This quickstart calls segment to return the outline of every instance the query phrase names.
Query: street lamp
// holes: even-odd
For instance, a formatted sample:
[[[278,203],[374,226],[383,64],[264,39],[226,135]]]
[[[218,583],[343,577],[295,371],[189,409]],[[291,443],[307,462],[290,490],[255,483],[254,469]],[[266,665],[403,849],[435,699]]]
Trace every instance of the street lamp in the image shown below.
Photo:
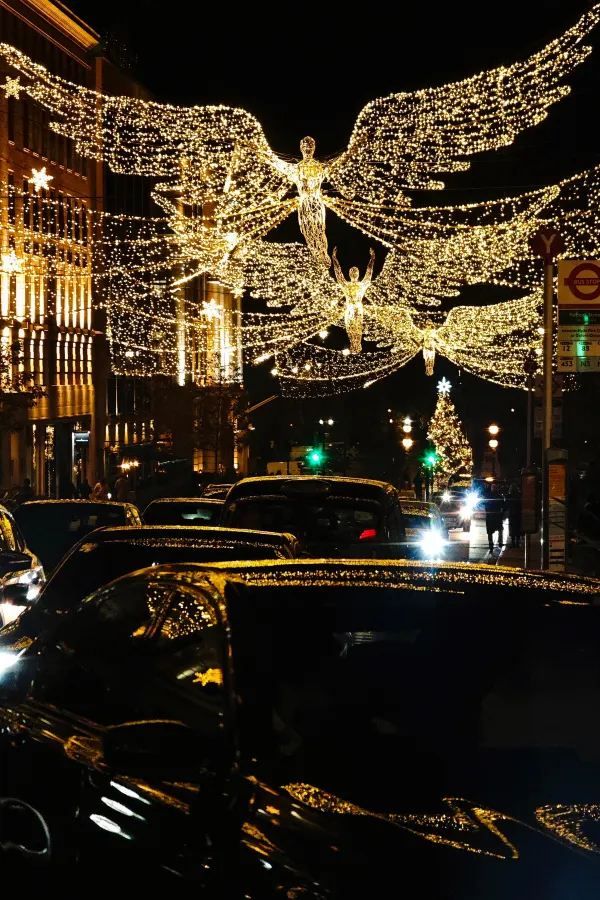
[[[329,426],[333,426],[334,422],[335,421],[331,418],[330,417],[327,421],[327,423]]]
[[[402,445],[405,451],[408,452],[410,451],[414,443],[413,439],[409,437],[405,437],[402,441]]]
[[[494,424],[491,424],[488,428],[488,433],[494,437],[499,434],[500,429],[498,425]]]
[[[496,451],[499,445],[499,441],[496,439],[490,439],[489,442],[489,446],[492,450]]]

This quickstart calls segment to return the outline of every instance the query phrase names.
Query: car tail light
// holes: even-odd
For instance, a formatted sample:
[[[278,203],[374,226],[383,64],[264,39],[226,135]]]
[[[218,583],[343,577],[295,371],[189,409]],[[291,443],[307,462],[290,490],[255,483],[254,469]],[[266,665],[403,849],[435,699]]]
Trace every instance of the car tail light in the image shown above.
[[[374,540],[377,536],[377,530],[372,528],[367,528],[362,531],[359,537],[359,541]]]

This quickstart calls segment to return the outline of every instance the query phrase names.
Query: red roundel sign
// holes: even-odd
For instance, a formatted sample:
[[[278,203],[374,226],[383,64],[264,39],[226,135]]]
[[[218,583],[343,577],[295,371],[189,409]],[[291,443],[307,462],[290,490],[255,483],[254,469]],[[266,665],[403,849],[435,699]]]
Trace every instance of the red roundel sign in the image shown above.
[[[581,262],[570,271],[568,275],[564,276],[564,284],[574,297],[583,302],[597,301],[600,297],[600,265],[593,262]]]

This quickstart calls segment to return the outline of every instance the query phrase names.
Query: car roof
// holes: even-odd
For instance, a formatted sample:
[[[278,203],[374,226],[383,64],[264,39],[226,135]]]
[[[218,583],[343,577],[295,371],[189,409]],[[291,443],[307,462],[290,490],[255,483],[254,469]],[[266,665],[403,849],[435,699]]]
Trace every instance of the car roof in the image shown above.
[[[279,545],[296,542],[295,536],[288,533],[263,531],[251,529],[220,527],[216,526],[170,525],[135,525],[133,526],[106,526],[93,530],[84,540],[136,542],[140,540],[155,539],[196,542],[200,540],[247,543],[259,541],[265,544]]]
[[[438,508],[435,504],[429,502],[405,500],[403,498],[402,503],[402,508],[403,512],[414,513],[420,513],[427,514],[436,512]]]
[[[199,585],[211,582],[222,591],[226,582],[240,583],[254,587],[350,587],[409,588],[461,592],[478,587],[497,588],[542,593],[545,599],[561,602],[570,605],[595,606],[600,595],[600,580],[586,577],[539,571],[526,571],[510,567],[468,563],[432,563],[408,560],[359,560],[304,559],[300,560],[173,564],[152,567],[153,575],[178,576]]]
[[[220,506],[224,505],[224,500],[216,498],[202,496],[197,498],[185,497],[179,497],[157,498],[151,501],[146,508],[153,505],[168,504],[197,504],[199,503]]]
[[[246,493],[246,488],[250,488],[262,486],[267,487],[276,483],[296,484],[309,482],[350,486],[354,486],[358,488],[371,488],[386,492],[397,492],[396,488],[388,482],[370,479],[366,479],[348,476],[314,476],[310,475],[292,476],[282,475],[284,476],[261,476],[242,479],[232,487],[231,494],[242,493]],[[251,491],[247,491],[250,496]]]
[[[20,504],[18,508],[38,506],[62,506],[81,505],[107,507],[109,506],[116,507],[126,507],[135,505],[129,502],[114,501],[110,500],[104,501],[98,501],[86,499],[44,499],[42,500],[36,500],[26,501]]]

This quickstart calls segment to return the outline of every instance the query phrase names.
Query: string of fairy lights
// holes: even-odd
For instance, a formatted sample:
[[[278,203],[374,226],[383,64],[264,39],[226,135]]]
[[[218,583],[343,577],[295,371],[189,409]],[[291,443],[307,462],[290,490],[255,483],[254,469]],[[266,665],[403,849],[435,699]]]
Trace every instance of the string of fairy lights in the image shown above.
[[[249,363],[269,362],[285,393],[327,393],[368,387],[422,353],[427,374],[433,373],[438,353],[478,376],[512,387],[523,384],[523,360],[541,349],[541,262],[530,254],[529,239],[541,224],[559,225],[569,256],[594,255],[600,251],[600,166],[553,185],[506,199],[463,205],[418,206],[414,192],[444,188],[438,174],[465,171],[472,155],[505,147],[547,116],[549,108],[569,92],[568,79],[591,51],[585,40],[600,19],[600,3],[594,3],[574,26],[529,58],[448,85],[374,99],[360,112],[346,149],[333,160],[319,161],[313,137],[300,141],[301,159],[287,159],[271,150],[261,125],[248,111],[224,106],[179,107],[128,97],[107,96],[56,76],[12,46],[0,43],[0,60],[10,69],[2,88],[8,103],[18,103],[24,93],[50,112],[52,129],[72,140],[80,155],[105,161],[114,173],[153,177],[152,196],[162,214],[153,218],[103,214],[80,203],[78,232],[51,190],[52,176],[44,166],[32,170],[28,191],[0,184],[0,276],[20,283],[16,307],[2,288],[3,316],[23,321],[32,278],[52,279],[62,314],[92,305],[105,309],[114,370],[126,374],[164,373],[212,380],[241,378],[242,346]],[[381,272],[374,278],[375,250],[363,272],[354,264],[346,274],[327,242],[327,209],[387,249]],[[515,290],[514,299],[482,307],[450,306],[467,286],[479,283]],[[305,243],[276,243],[264,238],[294,211]],[[331,329],[345,331],[348,345],[337,350],[323,344]]]

